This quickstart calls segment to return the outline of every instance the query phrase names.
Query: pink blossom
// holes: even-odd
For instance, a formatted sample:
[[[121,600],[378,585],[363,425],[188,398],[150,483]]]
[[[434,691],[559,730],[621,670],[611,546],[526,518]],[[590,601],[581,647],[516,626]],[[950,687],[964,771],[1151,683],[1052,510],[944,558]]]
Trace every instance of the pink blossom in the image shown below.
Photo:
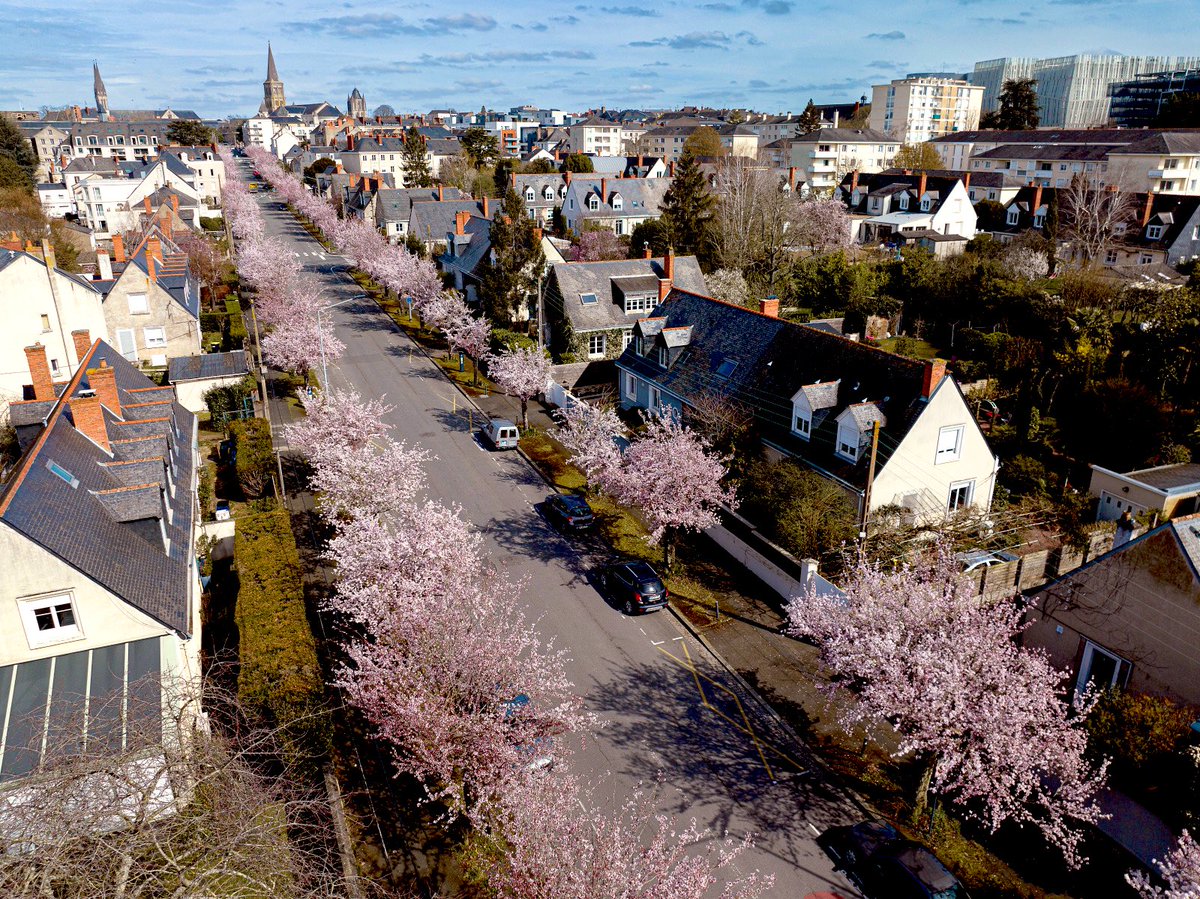
[[[788,235],[789,242],[809,248],[816,254],[825,254],[849,248],[852,242],[851,221],[843,202],[831,199],[811,198],[797,201]]]
[[[1092,801],[1105,779],[1106,765],[1094,766],[1085,759],[1086,735],[1058,693],[1064,674],[1051,666],[1044,654],[1020,647],[1015,639],[1023,629],[1023,608],[1011,600],[983,603],[965,583],[951,552],[942,546],[934,555],[890,571],[860,558],[844,587],[849,599],[818,596],[813,590],[788,605],[789,633],[816,641],[823,665],[834,677],[831,694],[853,685],[854,701],[845,704],[841,722],[848,729],[860,724],[888,725],[898,733],[901,754],[915,754],[929,765],[930,787],[994,832],[1006,821],[1035,826],[1076,865],[1081,834],[1073,822],[1095,822],[1102,816]]]
[[[524,347],[502,352],[489,360],[488,374],[506,392],[520,399],[522,412],[521,427],[528,428],[527,405],[529,399],[545,391],[551,376],[551,364],[545,352],[539,347]]]
[[[284,428],[289,443],[314,458],[324,453],[338,453],[343,448],[360,449],[385,436],[391,427],[381,419],[395,408],[378,399],[369,399],[365,401],[353,390],[327,390],[310,396],[301,397],[306,416]]]
[[[1200,899],[1200,847],[1185,828],[1177,843],[1164,859],[1154,861],[1165,886],[1158,886],[1142,871],[1132,872],[1126,876],[1127,882],[1145,899]]]

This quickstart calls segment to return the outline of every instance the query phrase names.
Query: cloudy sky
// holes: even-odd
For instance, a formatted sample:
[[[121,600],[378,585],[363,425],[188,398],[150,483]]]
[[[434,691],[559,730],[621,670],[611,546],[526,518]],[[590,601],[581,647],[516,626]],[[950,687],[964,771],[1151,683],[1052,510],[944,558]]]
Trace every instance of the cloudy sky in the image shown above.
[[[397,4],[336,0],[166,0],[136,5],[88,0],[0,0],[4,36],[0,64],[0,109],[91,103],[91,62],[98,59],[113,108],[148,108],[172,105],[213,117],[254,112],[261,99],[267,40],[271,40],[289,102],[327,100],[342,108],[352,86],[364,91],[369,110],[385,102],[404,112],[437,107],[505,109],[525,102],[580,111],[593,106],[658,108],[686,104],[751,107],[772,112],[799,111],[810,97],[819,102],[853,101],[876,84],[913,71],[969,71],[975,61],[1003,56],[1053,56],[1084,52],[1183,54],[1196,52],[1200,30],[1193,16],[1180,18],[1179,0],[861,0],[850,4],[796,0],[595,0],[588,2],[529,0]]]

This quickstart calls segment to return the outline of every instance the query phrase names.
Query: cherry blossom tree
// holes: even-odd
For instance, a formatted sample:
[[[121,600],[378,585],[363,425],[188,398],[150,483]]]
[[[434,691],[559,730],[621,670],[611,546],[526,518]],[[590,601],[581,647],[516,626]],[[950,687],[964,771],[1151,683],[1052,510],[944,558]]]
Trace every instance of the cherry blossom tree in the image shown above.
[[[1163,860],[1154,860],[1164,886],[1156,885],[1144,871],[1130,872],[1126,877],[1127,882],[1145,899],[1200,899],[1200,846],[1185,829],[1181,834],[1176,845]]]
[[[527,406],[529,399],[545,391],[551,375],[551,362],[540,347],[524,347],[505,351],[489,360],[489,375],[502,389],[521,400],[521,425],[523,429],[528,427]]]
[[[843,704],[842,726],[886,725],[896,730],[900,755],[915,755],[925,771],[917,794],[916,817],[923,818],[931,789],[994,832],[1006,821],[1037,827],[1075,865],[1081,864],[1079,823],[1095,823],[1102,816],[1092,800],[1105,781],[1107,763],[1095,766],[1085,758],[1086,734],[1058,692],[1064,676],[1042,653],[1020,647],[1015,639],[1024,628],[1022,607],[1011,600],[984,603],[969,588],[947,546],[939,546],[934,554],[891,571],[860,557],[843,586],[848,598],[821,596],[811,590],[788,605],[788,633],[816,642],[823,667],[832,675],[830,694],[853,690],[853,701]]]
[[[473,360],[473,383],[478,386],[478,365],[488,348],[491,331],[491,323],[484,315],[477,316],[456,292],[447,291],[443,293],[445,305],[439,313],[441,320],[440,326],[444,332],[450,349],[464,353]]]
[[[355,390],[326,390],[311,396],[301,397],[306,417],[284,427],[289,444],[302,450],[315,462],[323,462],[327,454],[337,455],[344,448],[360,449],[385,436],[392,427],[382,419],[395,408],[383,402],[382,398],[363,400]]]
[[[823,255],[849,248],[852,242],[851,221],[844,202],[832,199],[810,198],[797,202],[788,231],[788,244],[805,247],[814,255]]]
[[[628,255],[626,248],[616,234],[606,228],[589,228],[585,227],[579,237],[579,244],[571,249],[571,262],[589,262],[624,259]]]
[[[617,899],[636,896],[640,899],[699,899],[709,896],[720,875],[726,880],[721,899],[755,899],[773,885],[773,877],[755,874],[732,876],[737,860],[753,843],[719,838],[711,831],[700,827],[695,819],[682,829],[676,829],[668,816],[655,812],[656,792],[640,788],[615,812],[605,811],[595,791],[571,775],[540,776],[526,775],[520,789],[508,791],[490,817],[479,825],[502,848],[488,863],[487,883],[500,899]]]
[[[619,468],[621,461],[617,441],[624,434],[624,426],[612,407],[599,407],[580,402],[568,406],[560,412],[562,424],[557,434],[558,440],[572,452],[572,461],[584,474],[587,479],[598,484],[607,471]]]
[[[565,413],[568,426],[563,436],[564,444],[577,451],[578,461],[593,484],[623,504],[637,508],[647,526],[650,540],[663,548],[663,566],[669,571],[673,565],[675,539],[680,532],[703,530],[718,523],[721,506],[732,509],[737,507],[736,491],[721,484],[727,472],[727,459],[710,451],[708,443],[698,433],[683,425],[672,409],[648,417],[644,431],[636,437],[624,454],[609,449],[621,430],[609,430],[616,416],[606,417],[574,408]],[[577,427],[573,422],[575,418],[583,419]]]

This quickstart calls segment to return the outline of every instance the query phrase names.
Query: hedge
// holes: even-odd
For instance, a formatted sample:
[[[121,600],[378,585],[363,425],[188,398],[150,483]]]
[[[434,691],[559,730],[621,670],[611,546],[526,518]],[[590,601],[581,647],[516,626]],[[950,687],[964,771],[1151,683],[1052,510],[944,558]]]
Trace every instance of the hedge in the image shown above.
[[[327,753],[329,745],[329,724],[325,713],[323,679],[316,651],[316,641],[309,624],[304,603],[301,563],[286,509],[237,517],[234,557],[239,584],[234,618],[239,632],[240,669],[238,679],[239,698],[247,708],[258,712],[281,732],[284,751],[295,761],[301,762]]]
[[[236,348],[241,348],[248,335],[246,330],[240,301],[233,299],[226,299],[225,306],[229,317],[228,330],[230,345]]]
[[[201,330],[205,332],[223,332],[229,317],[227,313],[215,312],[200,312],[200,318]]]
[[[236,446],[237,454],[235,466],[238,482],[247,499],[255,499],[264,495],[276,465],[269,425],[264,419],[252,418],[231,423],[229,430]]]

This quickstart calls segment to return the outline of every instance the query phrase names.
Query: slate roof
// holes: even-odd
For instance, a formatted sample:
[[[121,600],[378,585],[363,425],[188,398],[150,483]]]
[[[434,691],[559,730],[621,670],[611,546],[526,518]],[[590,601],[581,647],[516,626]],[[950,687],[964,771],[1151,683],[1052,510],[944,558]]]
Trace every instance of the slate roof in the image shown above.
[[[159,236],[162,250],[162,262],[155,265],[157,283],[171,295],[178,305],[194,318],[199,318],[199,288],[185,290],[185,284],[190,278],[186,253],[181,252],[156,225],[144,236],[140,245],[135,248],[129,264],[138,267],[143,273],[149,273],[146,258],[149,237]]]
[[[557,306],[571,323],[576,332],[630,328],[637,322],[637,315],[627,315],[624,310],[624,298],[621,294],[622,284],[632,289],[634,285],[645,294],[653,294],[657,299],[658,279],[663,276],[663,258],[647,259],[590,262],[566,262],[553,265],[545,296],[548,305]],[[682,289],[702,293],[708,289],[696,256],[681,256],[674,259],[674,283]],[[589,293],[596,294],[596,304],[583,305],[580,296]]]
[[[1089,144],[1101,143],[1108,144],[1132,144],[1144,139],[1149,135],[1145,130],[1111,129],[1078,129],[984,130],[955,132],[932,139],[929,143],[984,143],[1005,144],[1030,143]]]
[[[468,275],[475,275],[488,255],[491,246],[490,241],[491,221],[477,216],[471,216],[464,225],[464,236],[456,239],[456,256],[449,255],[449,249],[438,260],[443,271],[459,270]]]
[[[1089,144],[1085,145],[1048,143],[1050,144],[1037,144],[1001,145],[986,151],[974,153],[971,158],[984,160],[1001,159],[1074,161],[1104,161],[1112,150],[1120,149],[1120,145],[1108,144]]]
[[[1200,154],[1200,131],[1189,131],[1185,132],[1161,132],[1118,149],[1117,152],[1124,154],[1143,154],[1152,155],[1175,154]]]
[[[386,188],[377,192],[376,216],[378,221],[408,221],[415,201],[438,201],[438,192],[436,188],[404,188],[394,189]],[[464,195],[460,189],[452,187],[443,187],[443,196],[445,201],[462,199]]]
[[[801,387],[799,392],[803,393],[807,400],[812,411],[819,411],[835,407],[837,404],[839,381],[834,381],[819,382]]]
[[[490,219],[500,211],[501,204],[498,200],[488,201],[488,215],[484,215],[482,202],[474,200],[446,200],[441,202],[417,202],[413,204],[409,227],[409,233],[427,241],[437,241],[444,240],[447,234],[454,231],[456,214],[461,211],[467,211],[473,216]]]
[[[836,456],[837,416],[846,408],[871,401],[884,417],[878,457],[882,467],[927,403],[922,392],[926,364],[879,350],[837,335],[788,322],[677,288],[653,312],[658,321],[640,320],[639,330],[650,335],[664,327],[692,325],[690,346],[665,370],[654,361],[652,352],[639,356],[632,342],[617,361],[617,365],[683,399],[714,394],[730,396],[753,410],[764,437],[810,464],[860,489],[865,485],[868,461],[864,453],[854,464]],[[807,442],[791,433],[792,397],[805,385],[838,380],[836,403],[820,421],[814,416],[811,439]],[[738,363],[726,378],[718,374],[723,362]],[[871,407],[850,413],[857,418]]]
[[[564,175],[560,173],[546,173],[544,174],[517,174],[510,179],[510,183],[528,208],[549,208],[562,204],[565,199],[565,192],[560,198],[560,191],[564,190],[566,184]],[[525,194],[527,187],[533,187],[535,196],[533,200],[529,200]],[[550,200],[545,199],[544,193],[547,186],[551,188],[553,196]]]
[[[1196,579],[1200,581],[1200,514],[1196,514],[1173,519],[1169,524],[1191,566],[1193,575]]]
[[[925,174],[925,194],[933,198],[931,209],[924,211],[920,209],[918,192],[923,173],[906,174],[890,172],[860,176],[858,188],[861,194],[857,205],[850,205],[850,210],[855,213],[878,218],[882,215],[924,216],[930,217],[936,214],[962,178],[960,172],[944,177]],[[895,202],[890,207],[885,203],[882,213],[873,212],[868,202],[873,198],[891,196],[907,192],[910,197],[908,210],[901,210]],[[848,190],[849,182],[844,180],[839,189],[848,205],[853,197]]]
[[[834,128],[823,128],[791,138],[793,143],[858,143],[899,144],[900,141],[881,131],[868,128],[862,129]]]
[[[88,371],[104,364],[113,369],[124,420],[103,409],[111,440],[117,438],[123,421],[136,419],[145,394],[159,394],[159,388],[111,347],[97,339],[48,417],[46,428],[21,459],[0,496],[0,520],[135,607],[181,634],[189,635],[198,624],[190,618],[189,599],[194,560],[193,535],[195,458],[192,449],[196,417],[176,402],[151,407],[168,418],[160,439],[140,443],[135,459],[159,458],[160,465],[170,464],[175,493],[131,489],[109,464],[119,457],[114,446],[112,455],[76,430],[68,401],[90,386]],[[51,461],[79,482],[73,486],[49,468]],[[163,546],[160,527],[169,539],[169,549]],[[165,520],[163,502],[170,506],[170,520]],[[135,517],[153,514],[158,520]],[[146,497],[156,496],[154,505]]]
[[[231,377],[249,374],[249,367],[244,349],[227,352],[170,358],[168,365],[168,377],[171,384],[183,381]]]
[[[614,178],[582,177],[574,176],[568,188],[566,196],[561,203],[566,209],[573,198],[575,202],[572,214],[577,210],[579,218],[655,218],[659,216],[662,200],[674,179],[668,178]],[[589,197],[600,193],[603,181],[607,196],[601,197],[598,208],[593,210],[586,205]],[[614,209],[610,203],[617,193],[622,197],[623,209]]]

